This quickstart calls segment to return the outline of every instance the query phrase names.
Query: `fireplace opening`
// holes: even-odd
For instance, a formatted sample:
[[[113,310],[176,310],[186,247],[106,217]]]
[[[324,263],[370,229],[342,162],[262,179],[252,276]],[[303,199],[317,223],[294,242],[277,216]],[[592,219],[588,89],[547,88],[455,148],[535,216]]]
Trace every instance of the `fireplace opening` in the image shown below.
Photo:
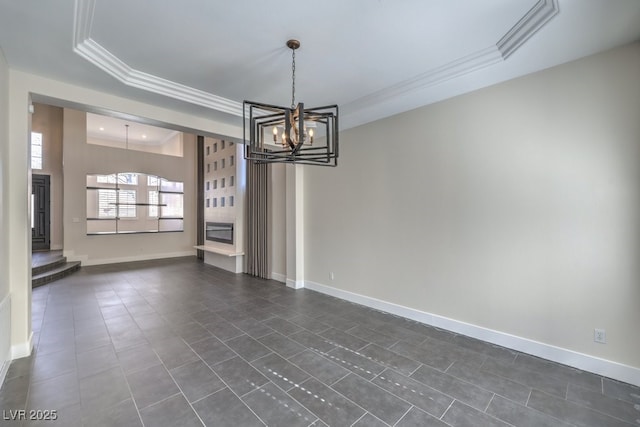
[[[234,223],[228,223],[206,222],[206,240],[213,241],[230,244],[233,244],[233,239]]]

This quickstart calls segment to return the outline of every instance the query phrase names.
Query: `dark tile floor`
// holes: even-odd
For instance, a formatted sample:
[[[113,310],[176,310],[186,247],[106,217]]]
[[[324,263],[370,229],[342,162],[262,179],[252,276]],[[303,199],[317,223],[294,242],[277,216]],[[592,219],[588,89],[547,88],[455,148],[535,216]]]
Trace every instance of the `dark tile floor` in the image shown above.
[[[2,425],[123,426],[370,426],[640,426],[640,392],[639,388],[359,306],[307,290],[291,290],[276,282],[235,275],[201,264],[194,258],[177,259],[83,268],[79,273],[33,290],[33,325],[36,350],[31,357],[13,361],[1,390]],[[20,409],[37,416],[56,410],[57,421],[10,421]]]
[[[32,253],[32,267],[36,268],[46,264],[63,256],[63,250],[53,250],[51,251],[37,251]]]

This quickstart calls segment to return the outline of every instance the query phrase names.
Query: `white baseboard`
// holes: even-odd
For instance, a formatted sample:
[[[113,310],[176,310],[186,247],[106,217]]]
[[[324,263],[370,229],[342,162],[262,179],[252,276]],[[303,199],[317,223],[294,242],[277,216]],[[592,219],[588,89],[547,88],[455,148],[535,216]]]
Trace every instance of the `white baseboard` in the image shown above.
[[[11,362],[10,358],[10,354],[8,354],[8,358],[4,360],[1,367],[0,368],[0,388],[3,385]]]
[[[17,359],[25,357],[28,357],[31,353],[33,346],[33,332],[31,332],[27,341],[22,343],[16,344],[11,347],[11,359]]]
[[[543,343],[502,332],[463,322],[362,295],[317,283],[310,281],[304,281],[304,287],[315,291],[413,320],[508,348],[603,376],[635,385],[640,387],[640,369],[608,360]]]
[[[290,279],[286,279],[286,283],[285,281],[287,287],[295,289],[300,289],[304,287],[305,287],[305,281],[301,280],[295,281],[297,280]]]
[[[82,265],[87,265],[88,257],[87,255],[76,255],[74,251],[72,250],[67,249],[63,249],[63,256],[66,257],[68,262],[80,261]]]
[[[286,284],[286,276],[283,274],[272,272],[271,275],[271,279]]]
[[[131,262],[180,257],[191,256],[196,256],[196,249],[191,250],[167,253],[150,254],[113,258],[91,259],[86,256],[77,256],[71,252],[68,256],[65,251],[65,255],[69,261],[81,261],[83,266],[101,265],[117,263]]]

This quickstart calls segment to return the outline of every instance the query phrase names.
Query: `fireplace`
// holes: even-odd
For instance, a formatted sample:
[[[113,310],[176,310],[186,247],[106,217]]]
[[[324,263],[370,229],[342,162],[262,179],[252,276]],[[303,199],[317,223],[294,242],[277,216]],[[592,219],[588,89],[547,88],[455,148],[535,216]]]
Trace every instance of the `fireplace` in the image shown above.
[[[234,243],[233,239],[234,237],[234,223],[229,223],[206,222],[206,226],[205,233],[206,240],[213,241],[230,244]]]

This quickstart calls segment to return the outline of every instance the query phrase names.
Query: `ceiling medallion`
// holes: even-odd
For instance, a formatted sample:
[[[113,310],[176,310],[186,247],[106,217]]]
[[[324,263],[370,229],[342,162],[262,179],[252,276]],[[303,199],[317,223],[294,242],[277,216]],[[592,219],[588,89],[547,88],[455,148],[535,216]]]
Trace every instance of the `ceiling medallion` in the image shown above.
[[[314,108],[305,108],[303,102],[295,103],[295,52],[300,46],[300,42],[296,40],[290,40],[285,44],[292,52],[292,94],[290,107],[283,107],[244,100],[243,106],[243,129],[245,148],[245,159],[260,163],[284,163],[309,164],[327,166],[337,166],[338,150],[338,105],[333,105]]]

